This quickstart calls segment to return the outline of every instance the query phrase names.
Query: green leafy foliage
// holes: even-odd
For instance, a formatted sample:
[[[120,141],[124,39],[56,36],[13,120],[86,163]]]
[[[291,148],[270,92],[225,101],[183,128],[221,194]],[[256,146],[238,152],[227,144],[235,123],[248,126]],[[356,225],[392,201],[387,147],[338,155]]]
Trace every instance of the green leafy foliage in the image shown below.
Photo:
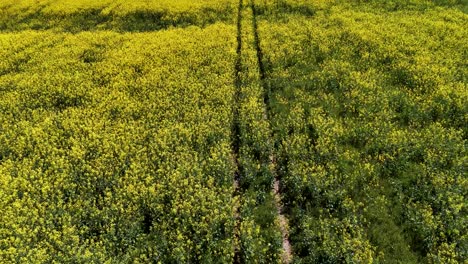
[[[466,197],[468,189],[465,171],[467,130],[466,56],[467,44],[460,41],[468,37],[465,25],[468,18],[458,7],[457,3],[446,3],[426,1],[351,1],[289,1],[257,1],[260,18],[260,37],[266,71],[266,81],[271,92],[272,123],[279,151],[283,185],[283,202],[287,205],[292,227],[291,239],[296,261],[300,263],[417,263],[460,263],[466,260]],[[297,11],[301,6],[306,6],[311,12]],[[400,8],[388,8],[393,3],[402,4]]]
[[[273,174],[274,170],[271,160],[273,145],[271,139],[271,128],[266,116],[266,112],[264,100],[264,91],[261,78],[260,66],[258,60],[256,46],[256,40],[254,36],[253,11],[250,6],[250,1],[243,1],[241,30],[240,69],[239,81],[240,95],[239,106],[241,143],[239,160],[242,170],[240,181],[240,187],[243,191],[241,238],[244,263],[277,263],[281,261],[280,249],[282,240],[277,219],[277,215],[272,192]]]
[[[467,6],[465,0],[256,0],[178,1],[8,0],[0,2],[0,263],[234,263],[281,263],[282,229],[272,187],[275,178],[279,180],[281,197],[289,227],[294,263],[464,263],[468,257],[467,203],[468,183],[466,176],[468,125]]]
[[[210,1],[206,0],[199,1],[179,0],[175,1],[165,0],[139,0],[127,1],[121,0],[117,1],[109,0],[98,1],[86,0],[20,0],[7,0],[0,2],[0,31],[14,31],[30,29],[37,30],[48,30],[72,32],[104,30],[110,30],[124,32],[134,32],[151,31],[174,27],[184,27],[192,25],[204,26],[219,22],[234,23],[237,5],[237,1],[227,0]]]

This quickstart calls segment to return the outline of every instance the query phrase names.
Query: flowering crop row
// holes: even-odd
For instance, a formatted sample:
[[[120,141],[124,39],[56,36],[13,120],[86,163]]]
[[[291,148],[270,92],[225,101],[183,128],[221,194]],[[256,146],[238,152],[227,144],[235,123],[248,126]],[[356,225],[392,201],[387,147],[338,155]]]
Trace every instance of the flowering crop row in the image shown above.
[[[467,61],[468,18],[457,3],[438,1],[345,1],[286,0],[282,1],[256,1],[260,23],[259,32],[264,59],[266,82],[271,92],[272,122],[279,154],[279,163],[281,170],[283,199],[291,219],[291,239],[297,263],[420,263],[461,263],[467,259],[467,206],[468,182],[466,176],[468,122]]]
[[[203,29],[194,27],[147,33],[120,33],[108,32],[75,34],[25,31],[0,35],[0,213],[0,263],[88,263],[121,262],[142,263],[205,262],[232,263],[232,245],[234,218],[232,214],[233,194],[232,179],[234,172],[230,140],[234,88],[235,26],[216,23]]]
[[[240,187],[242,191],[242,200],[241,215],[242,219],[241,234],[242,256],[245,263],[281,263],[281,235],[272,190],[274,168],[271,159],[273,144],[271,137],[271,130],[269,122],[266,117],[266,106],[264,100],[264,90],[261,79],[260,67],[257,55],[253,11],[251,7],[251,0],[243,0],[241,12],[241,31],[240,70],[239,79],[240,91],[239,110],[240,120],[240,161],[241,170]]]
[[[272,187],[273,179],[280,179],[282,200],[288,220],[295,263],[458,263],[467,260],[467,208],[468,182],[466,176],[468,124],[467,63],[468,37],[466,7],[458,0],[350,0],[255,0],[177,1],[5,0],[0,5],[0,263],[280,263],[283,222],[278,219]]]
[[[171,27],[195,25],[204,26],[220,21],[234,23],[237,6],[237,1],[231,0],[218,0],[214,1],[204,0],[199,1],[181,0],[134,0],[130,1],[120,0],[103,0],[99,1],[83,0],[3,0],[0,4],[0,31],[14,31],[30,29],[37,30],[49,29],[56,31],[76,32],[92,30],[109,30],[125,32],[152,31]]]

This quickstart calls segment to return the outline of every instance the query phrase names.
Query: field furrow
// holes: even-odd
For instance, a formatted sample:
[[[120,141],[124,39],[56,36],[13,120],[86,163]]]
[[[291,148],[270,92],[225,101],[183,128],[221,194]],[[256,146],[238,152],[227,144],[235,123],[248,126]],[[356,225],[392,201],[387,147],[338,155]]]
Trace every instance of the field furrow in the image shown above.
[[[465,263],[468,258],[468,103],[468,6],[465,0],[141,0],[1,0],[0,9],[0,263],[355,263]]]

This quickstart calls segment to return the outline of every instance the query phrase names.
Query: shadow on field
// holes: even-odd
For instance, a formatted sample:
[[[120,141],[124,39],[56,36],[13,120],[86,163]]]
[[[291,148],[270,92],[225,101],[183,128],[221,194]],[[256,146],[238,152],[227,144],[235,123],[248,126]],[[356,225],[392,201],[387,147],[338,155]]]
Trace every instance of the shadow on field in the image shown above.
[[[458,10],[467,14],[468,10],[467,0],[443,0],[417,1],[413,2],[409,1],[398,1],[376,0],[368,0],[364,2],[371,4],[376,10],[381,9],[391,12],[412,10],[413,11],[424,11],[435,7],[439,7]],[[353,0],[354,1],[350,1],[359,7],[362,3],[362,0]]]
[[[272,5],[264,5],[260,4],[255,6],[256,11],[256,15],[265,15],[286,16],[292,14],[301,15],[307,17],[311,17],[315,15],[317,11],[314,6],[303,4],[292,4],[285,1],[279,1]]]
[[[347,4],[360,10],[369,10],[369,6],[371,10],[378,13],[384,10],[388,12],[407,11],[423,11],[437,7],[459,10],[464,13],[468,13],[468,0],[435,0],[424,2],[393,1],[381,0],[354,0],[346,1],[338,0],[335,4],[331,4],[326,7],[319,7],[311,3],[299,3],[287,0],[278,0],[274,3],[264,4],[260,2],[256,4],[257,15],[273,15],[272,19],[285,18],[292,14],[299,15],[306,17],[313,17],[318,11],[329,10],[332,6],[346,3]]]
[[[43,12],[42,9],[32,10],[25,10],[26,12],[17,12],[10,14],[6,11],[0,13],[0,31],[7,32],[11,32],[23,30],[54,30],[66,32],[77,33],[83,31],[106,30],[111,30],[123,32],[139,32],[154,31],[174,27],[184,27],[192,25],[203,27],[218,22],[234,23],[233,10],[229,7],[221,9],[207,8],[194,12],[187,12],[171,13],[166,10],[139,10],[123,14],[116,14],[112,13],[104,14],[101,9],[89,9],[74,13],[67,14],[49,13]]]

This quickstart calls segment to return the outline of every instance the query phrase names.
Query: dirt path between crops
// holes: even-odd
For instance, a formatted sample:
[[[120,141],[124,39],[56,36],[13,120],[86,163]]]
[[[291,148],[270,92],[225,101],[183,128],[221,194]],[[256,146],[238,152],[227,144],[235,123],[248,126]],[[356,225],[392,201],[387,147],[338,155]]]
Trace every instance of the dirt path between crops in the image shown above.
[[[276,208],[282,237],[282,247],[283,251],[282,258],[283,263],[288,264],[292,262],[292,248],[289,239],[289,227],[287,218],[283,213],[283,208],[281,200],[280,180],[278,174],[278,170],[276,162],[275,150],[274,149],[270,157],[270,161],[272,165],[274,177],[273,191],[274,195]],[[263,52],[261,48],[258,30],[257,17],[254,0],[250,0],[250,4],[253,14],[253,22],[252,20],[254,31],[255,47],[257,55],[260,77],[264,92],[264,105],[265,109],[264,114],[264,119],[269,121],[271,127],[270,113],[271,109],[270,102],[270,91],[265,81],[266,75],[265,68],[263,62]],[[274,139],[274,135],[271,131],[271,138]]]
[[[291,246],[289,240],[289,227],[287,219],[282,213],[281,197],[279,187],[280,183],[278,179],[275,179],[274,183],[274,187],[275,203],[278,215],[279,222],[280,226],[280,230],[282,235],[282,241],[283,253],[282,260],[283,258],[283,263],[291,263],[292,259],[292,255]]]

